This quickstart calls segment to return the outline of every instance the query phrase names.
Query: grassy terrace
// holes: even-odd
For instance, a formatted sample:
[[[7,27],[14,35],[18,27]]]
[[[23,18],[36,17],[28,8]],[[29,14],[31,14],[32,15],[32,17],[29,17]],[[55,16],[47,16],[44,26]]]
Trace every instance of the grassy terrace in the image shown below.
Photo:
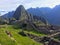
[[[11,25],[3,25],[4,26],[0,25],[0,45],[42,45],[41,43],[36,42],[28,37],[22,36],[20,34],[17,33],[21,31],[21,29],[14,29]],[[25,31],[25,32],[31,33],[31,34],[34,34],[39,36],[45,36],[45,34],[41,34],[36,32],[38,32],[30,31],[31,32]],[[10,31],[13,36],[13,39],[11,39],[11,37],[8,36],[5,32],[6,30]],[[1,26],[2,26],[2,27]],[[13,40],[14,39],[14,40]]]

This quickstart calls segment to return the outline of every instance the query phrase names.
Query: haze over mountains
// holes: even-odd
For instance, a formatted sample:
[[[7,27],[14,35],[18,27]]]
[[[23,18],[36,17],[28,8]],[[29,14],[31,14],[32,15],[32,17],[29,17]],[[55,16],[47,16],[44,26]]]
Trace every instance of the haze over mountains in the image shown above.
[[[46,7],[38,8],[40,7],[36,8],[30,8],[26,10],[33,15],[41,16],[45,17],[50,24],[56,25],[60,25],[60,19],[59,21],[60,17],[60,5],[55,6],[53,9],[52,9],[48,7]],[[11,18],[13,16],[14,12],[13,10],[12,12],[10,12],[2,16],[2,17]],[[20,8],[20,7],[19,6],[19,8]]]
[[[40,15],[43,16],[47,19],[49,23],[56,25],[60,25],[60,19],[59,21],[60,17],[60,5],[55,6],[53,9],[47,7],[41,8],[32,8],[28,9],[29,12],[35,15],[39,15],[38,16]]]

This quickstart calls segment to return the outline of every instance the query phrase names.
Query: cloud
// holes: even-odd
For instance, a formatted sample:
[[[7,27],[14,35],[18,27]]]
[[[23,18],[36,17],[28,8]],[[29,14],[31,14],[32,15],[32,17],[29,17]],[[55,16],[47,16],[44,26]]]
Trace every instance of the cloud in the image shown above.
[[[24,5],[24,6],[26,9],[31,7],[35,8],[36,7],[51,7],[52,8],[57,5],[60,4],[60,0],[0,0],[0,10],[4,10],[9,11],[15,10],[19,5]]]

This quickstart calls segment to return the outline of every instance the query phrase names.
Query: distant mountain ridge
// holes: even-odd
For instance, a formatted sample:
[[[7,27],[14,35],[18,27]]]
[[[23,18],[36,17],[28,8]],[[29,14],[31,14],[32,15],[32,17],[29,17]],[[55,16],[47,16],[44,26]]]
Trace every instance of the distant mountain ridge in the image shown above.
[[[9,12],[3,15],[2,17],[5,18],[12,18],[15,11],[10,11],[12,12]]]
[[[28,12],[31,13],[32,15],[41,16],[45,17],[48,20],[49,23],[53,25],[60,25],[60,20],[59,20],[60,19],[60,5],[58,5],[56,6],[52,9],[48,7],[42,7],[42,8],[29,8],[29,9],[27,9]],[[5,14],[5,16],[2,17],[7,17],[7,18],[10,17],[10,18],[13,17],[14,12],[11,12],[9,16],[9,13]],[[16,10],[17,14],[19,13]],[[16,16],[14,16],[15,18]],[[21,10],[21,9],[18,9]],[[21,8],[19,7],[19,8]],[[23,8],[23,7],[22,7]],[[18,17],[19,17],[19,16]]]
[[[55,6],[53,9],[47,7],[39,8],[29,8],[27,11],[32,14],[39,16],[40,15],[46,18],[50,24],[55,25],[60,25],[60,19],[59,21],[60,17],[60,5]]]

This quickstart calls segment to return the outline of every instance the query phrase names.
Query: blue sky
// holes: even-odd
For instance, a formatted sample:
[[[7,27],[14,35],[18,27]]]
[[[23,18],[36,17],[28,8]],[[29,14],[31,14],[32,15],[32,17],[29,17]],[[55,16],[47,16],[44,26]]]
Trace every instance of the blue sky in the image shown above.
[[[0,11],[3,10],[7,11],[5,13],[16,9],[19,5],[25,5],[23,6],[27,9],[31,7],[35,8],[38,7],[48,7],[52,8],[55,7],[55,6],[60,4],[60,0],[0,0]],[[2,12],[1,12],[2,14],[4,13]]]

